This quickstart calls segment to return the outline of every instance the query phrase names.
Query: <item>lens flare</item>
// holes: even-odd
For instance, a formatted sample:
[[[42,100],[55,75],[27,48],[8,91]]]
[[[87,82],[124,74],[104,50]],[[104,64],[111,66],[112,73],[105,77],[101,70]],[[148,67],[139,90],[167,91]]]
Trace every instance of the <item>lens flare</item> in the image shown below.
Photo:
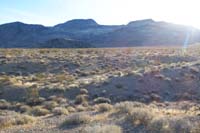
[[[188,30],[188,32],[186,33],[186,37],[183,44],[183,52],[185,53],[187,50],[189,43],[189,41],[193,32],[193,29],[192,29]]]

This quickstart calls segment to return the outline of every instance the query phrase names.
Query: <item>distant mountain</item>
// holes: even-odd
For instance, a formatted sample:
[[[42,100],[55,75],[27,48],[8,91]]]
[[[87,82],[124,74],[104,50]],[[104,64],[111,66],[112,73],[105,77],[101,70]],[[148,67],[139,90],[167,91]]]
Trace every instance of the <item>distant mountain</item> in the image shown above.
[[[104,47],[119,47],[142,46],[164,46],[162,45],[171,46],[179,46],[183,44],[189,34],[189,43],[195,43],[200,42],[200,30],[187,26],[179,25],[163,22],[157,22],[151,19],[140,20],[131,22],[126,25],[101,25],[91,19],[76,19],[60,24],[56,25],[52,27],[46,27],[41,25],[37,25],[25,24],[20,22],[16,22],[0,25],[0,47],[5,48],[45,48],[71,48]]]
[[[62,24],[59,24],[53,27],[57,29],[58,30],[62,30],[60,31],[65,30],[83,30],[91,28],[97,28],[99,26],[94,20],[90,19],[82,20],[84,19],[76,19],[74,20],[68,21]]]

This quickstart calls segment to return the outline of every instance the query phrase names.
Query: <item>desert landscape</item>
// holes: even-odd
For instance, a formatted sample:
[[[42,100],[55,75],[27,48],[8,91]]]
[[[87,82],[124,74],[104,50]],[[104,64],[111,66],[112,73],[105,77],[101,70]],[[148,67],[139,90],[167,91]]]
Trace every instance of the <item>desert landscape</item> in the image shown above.
[[[200,133],[200,13],[200,1],[194,0],[0,0],[0,133]]]
[[[37,133],[58,133],[62,132],[69,133],[148,133],[200,133],[200,69],[200,47],[197,45],[184,50],[179,47],[144,47],[122,48],[105,48],[65,49],[0,49],[0,133],[26,133],[30,132]]]

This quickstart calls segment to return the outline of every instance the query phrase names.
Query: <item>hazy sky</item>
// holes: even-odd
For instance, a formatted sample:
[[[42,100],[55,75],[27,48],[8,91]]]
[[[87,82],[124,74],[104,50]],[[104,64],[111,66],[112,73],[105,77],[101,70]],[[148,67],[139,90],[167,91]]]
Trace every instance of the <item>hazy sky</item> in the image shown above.
[[[96,20],[100,24],[126,24],[130,21],[142,19],[151,18],[158,21],[164,21],[195,26],[200,28],[200,0],[0,0],[0,24],[10,22],[17,21],[21,21],[27,23],[39,24],[48,25],[48,26],[53,25],[77,18],[92,18]]]

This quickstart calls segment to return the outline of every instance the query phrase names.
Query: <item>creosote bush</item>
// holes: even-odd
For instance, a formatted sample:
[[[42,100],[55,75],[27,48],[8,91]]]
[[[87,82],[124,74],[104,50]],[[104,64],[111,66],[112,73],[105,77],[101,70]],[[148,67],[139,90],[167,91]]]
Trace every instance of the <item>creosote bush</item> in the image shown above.
[[[86,124],[90,122],[91,122],[91,116],[87,114],[75,114],[67,118],[63,124],[63,126],[66,125],[66,126],[69,125],[75,125]]]
[[[20,112],[23,113],[27,113],[31,111],[31,107],[27,105],[23,105],[19,107]]]
[[[70,106],[68,106],[67,109],[70,113],[76,112],[76,109],[74,107]]]
[[[148,129],[153,132],[169,132],[176,133],[182,131],[180,132],[187,133],[194,132],[196,133],[200,130],[197,130],[196,129],[197,129],[197,125],[193,124],[192,124],[190,120],[184,117],[175,117],[175,116],[171,118],[167,117],[157,117],[150,122],[148,126]],[[196,130],[196,131],[196,132],[195,131]]]
[[[0,129],[8,127],[15,125],[22,125],[32,123],[36,121],[37,120],[33,117],[26,115],[17,115],[15,116],[0,116]]]
[[[135,108],[129,112],[127,118],[128,119],[136,126],[138,125],[142,125],[147,126],[153,118],[154,116],[153,112],[152,112],[147,108]]]
[[[7,101],[3,99],[1,99],[0,102],[0,109],[9,109],[11,106],[11,104]]]
[[[54,101],[46,101],[45,103],[44,101],[44,106],[46,109],[51,110],[58,106],[58,103]]]
[[[77,96],[76,96],[75,100],[75,104],[80,104],[88,101],[88,95],[79,95]]]
[[[46,109],[39,106],[37,106],[33,108],[32,113],[33,115],[38,116],[42,116],[46,115],[50,113],[50,111]]]
[[[68,115],[69,113],[67,109],[62,107],[58,107],[54,108],[52,112],[56,115]]]
[[[98,133],[123,133],[122,129],[120,129],[122,128],[116,125],[106,125],[94,124],[96,125],[91,125],[86,127],[81,131],[79,132],[84,133],[95,133],[93,132]]]
[[[87,95],[88,94],[88,90],[84,89],[80,89],[80,94],[83,94]]]
[[[95,99],[94,98],[94,103],[98,104],[103,103],[111,103],[111,100],[109,98],[99,97]]]
[[[113,106],[107,103],[101,103],[103,104],[98,104],[96,107],[99,112],[104,112],[109,111],[113,109]]]

